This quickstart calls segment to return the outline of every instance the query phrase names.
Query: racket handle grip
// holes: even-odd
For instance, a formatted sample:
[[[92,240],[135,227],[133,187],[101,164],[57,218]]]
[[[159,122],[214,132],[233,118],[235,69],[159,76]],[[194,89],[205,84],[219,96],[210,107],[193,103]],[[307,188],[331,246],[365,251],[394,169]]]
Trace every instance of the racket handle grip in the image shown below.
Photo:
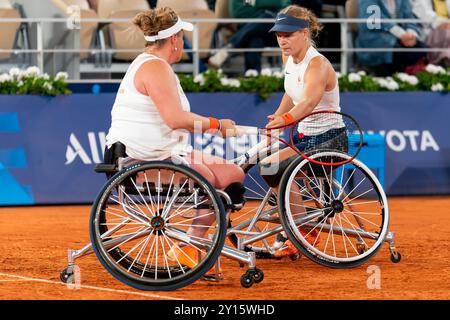
[[[237,134],[238,136],[247,135],[257,135],[260,133],[260,129],[258,127],[246,126],[236,126]]]

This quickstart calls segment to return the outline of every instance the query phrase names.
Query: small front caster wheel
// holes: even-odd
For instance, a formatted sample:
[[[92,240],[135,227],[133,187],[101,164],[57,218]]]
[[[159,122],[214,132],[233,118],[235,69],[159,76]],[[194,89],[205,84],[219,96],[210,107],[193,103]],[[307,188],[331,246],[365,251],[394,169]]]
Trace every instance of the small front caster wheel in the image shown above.
[[[253,277],[254,283],[259,283],[263,281],[264,277],[264,272],[261,270],[257,268],[256,268],[251,272],[253,273]]]
[[[394,263],[399,263],[401,260],[401,254],[399,252],[395,251],[391,251],[390,260]]]
[[[290,256],[289,257],[291,261],[298,261],[296,260],[300,259],[301,255],[298,253],[295,254]]]
[[[73,271],[69,271],[69,268],[67,268],[62,271],[61,270],[60,276],[60,280],[64,283],[68,284],[73,283],[74,278],[74,274]]]
[[[240,280],[241,284],[244,288],[249,288],[255,283],[253,275],[249,272],[246,272],[245,274],[241,276]]]

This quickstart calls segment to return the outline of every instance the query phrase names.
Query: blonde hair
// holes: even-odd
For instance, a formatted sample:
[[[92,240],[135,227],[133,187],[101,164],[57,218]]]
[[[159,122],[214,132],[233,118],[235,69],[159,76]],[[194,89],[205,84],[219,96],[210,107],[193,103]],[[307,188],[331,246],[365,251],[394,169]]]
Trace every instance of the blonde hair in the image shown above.
[[[309,28],[310,34],[312,39],[311,40],[317,37],[320,32],[323,28],[322,24],[319,23],[317,18],[314,13],[307,9],[306,8],[295,5],[290,5],[280,12],[300,19],[301,19],[305,20],[309,22]]]
[[[151,10],[138,13],[133,19],[132,22],[135,25],[143,32],[145,36],[153,36],[157,35],[159,31],[167,29],[175,25],[178,20],[178,16],[172,8],[166,7],[162,7]],[[147,42],[147,46],[155,45],[160,46],[164,44],[167,39],[161,39],[154,42]]]

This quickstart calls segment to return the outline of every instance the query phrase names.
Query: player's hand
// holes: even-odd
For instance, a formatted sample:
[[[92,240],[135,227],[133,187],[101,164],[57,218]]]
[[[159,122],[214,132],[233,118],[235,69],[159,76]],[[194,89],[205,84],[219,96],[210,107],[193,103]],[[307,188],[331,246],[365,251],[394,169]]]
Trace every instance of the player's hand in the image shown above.
[[[271,114],[273,115],[268,115],[267,118],[269,122],[274,120],[276,116],[275,114]]]
[[[273,116],[273,118],[271,119],[268,117],[269,118],[269,122],[266,126],[265,128],[268,129],[279,127],[285,125],[285,123],[284,119],[280,116]]]
[[[223,138],[232,137],[238,136],[237,135],[237,130],[236,125],[234,121],[230,119],[222,119],[220,120],[219,120],[221,125],[221,129],[220,131]]]

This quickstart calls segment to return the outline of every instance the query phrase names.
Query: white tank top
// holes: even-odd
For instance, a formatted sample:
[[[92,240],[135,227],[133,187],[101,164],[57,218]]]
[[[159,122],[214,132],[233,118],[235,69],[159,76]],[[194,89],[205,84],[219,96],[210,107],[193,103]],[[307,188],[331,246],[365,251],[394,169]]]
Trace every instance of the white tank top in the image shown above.
[[[300,102],[304,88],[304,76],[311,60],[318,56],[323,56],[314,47],[310,46],[303,60],[299,64],[294,63],[292,56],[289,56],[285,67],[285,76],[284,85],[286,94],[290,97],[295,105],[296,105]],[[317,135],[325,132],[331,129],[336,129],[344,126],[343,122],[332,120],[326,121],[316,119],[312,116],[299,123],[299,131],[307,135]],[[336,86],[330,91],[325,91],[323,96],[319,103],[313,110],[313,112],[324,110],[329,110],[340,111],[340,102],[338,81],[336,79]]]
[[[126,147],[126,153],[134,159],[145,160],[159,159],[168,157],[172,154],[185,155],[191,152],[192,148],[189,142],[189,133],[184,130],[174,130],[167,126],[161,116],[152,99],[148,96],[140,93],[136,88],[134,84],[135,75],[143,63],[156,59],[161,59],[153,55],[142,53],[130,65],[121,83],[111,112],[112,118],[112,123],[105,141],[108,147],[117,142],[123,143]],[[182,107],[184,111],[190,111],[190,105],[175,73],[176,80]]]

